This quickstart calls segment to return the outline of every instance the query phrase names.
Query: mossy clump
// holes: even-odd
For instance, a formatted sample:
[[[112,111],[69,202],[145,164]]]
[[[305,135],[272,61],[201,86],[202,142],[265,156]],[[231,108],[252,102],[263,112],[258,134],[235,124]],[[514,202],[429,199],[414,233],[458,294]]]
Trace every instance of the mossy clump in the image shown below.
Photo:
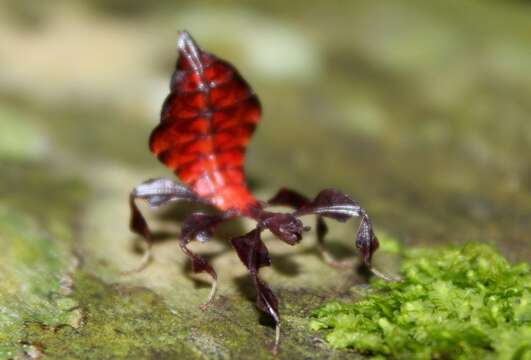
[[[361,301],[350,304],[331,302],[315,310],[312,314],[311,329],[329,329],[325,339],[333,348],[351,348],[363,353],[379,357],[391,357],[401,359],[531,359],[531,274],[528,264],[512,265],[491,246],[482,244],[468,244],[463,246],[439,249],[413,249],[404,252],[401,268],[403,282],[385,282],[378,280],[374,282]]]

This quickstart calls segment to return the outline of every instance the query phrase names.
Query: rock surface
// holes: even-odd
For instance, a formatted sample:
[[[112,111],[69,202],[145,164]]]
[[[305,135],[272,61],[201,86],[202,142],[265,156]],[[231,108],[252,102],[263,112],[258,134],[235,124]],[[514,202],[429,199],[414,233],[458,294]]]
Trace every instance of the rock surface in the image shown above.
[[[208,278],[190,276],[190,265],[174,241],[187,207],[179,206],[147,213],[159,237],[154,247],[155,262],[144,272],[126,277],[119,274],[140,262],[137,240],[128,230],[128,191],[146,178],[170,175],[150,154],[146,144],[150,129],[155,126],[175,57],[176,30],[187,28],[205,47],[237,64],[263,100],[265,115],[249,148],[247,167],[251,188],[263,200],[285,185],[312,194],[325,187],[338,187],[359,200],[370,211],[377,230],[397,236],[404,245],[473,241],[494,242],[510,260],[531,261],[531,150],[531,58],[530,7],[524,2],[493,3],[364,1],[345,4],[290,2],[210,4],[132,1],[59,1],[44,7],[28,2],[5,0],[0,1],[0,270],[0,358],[214,358],[270,358],[274,330],[255,308],[253,289],[244,267],[226,241],[231,234],[242,234],[249,225],[241,221],[226,225],[208,244],[193,244],[193,248],[210,259],[220,275],[220,296],[206,312],[198,309],[209,293]],[[281,358],[353,358],[354,352],[329,350],[307,329],[310,310],[333,298],[351,297],[350,287],[367,281],[354,270],[338,271],[326,266],[318,257],[311,234],[296,248],[267,239],[274,266],[262,272],[280,298],[284,322]],[[333,226],[328,243],[338,257],[355,257],[352,224]],[[397,269],[395,259],[382,252],[374,256],[377,266],[390,273]]]

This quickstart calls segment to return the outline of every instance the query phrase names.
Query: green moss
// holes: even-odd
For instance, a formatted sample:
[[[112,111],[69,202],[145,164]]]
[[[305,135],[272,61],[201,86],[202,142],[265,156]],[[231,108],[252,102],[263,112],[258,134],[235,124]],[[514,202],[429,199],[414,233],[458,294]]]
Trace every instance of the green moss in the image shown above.
[[[66,297],[61,285],[61,280],[66,279],[65,274],[68,263],[66,255],[66,249],[53,239],[37,224],[24,214],[11,209],[0,206],[0,241],[2,248],[0,255],[0,358],[12,358],[19,349],[19,341],[22,337],[23,323],[31,321],[37,322],[45,326],[55,326],[61,324],[68,324],[74,327],[78,326],[80,319],[80,313],[76,310],[77,302],[73,299]]]
[[[312,330],[327,329],[326,341],[334,348],[352,348],[363,353],[378,356],[391,356],[398,359],[465,358],[531,359],[531,273],[528,264],[511,265],[489,245],[479,244],[468,244],[464,246],[438,249],[425,249],[417,248],[404,252],[401,268],[403,282],[389,283],[377,280],[361,301],[351,304],[331,302],[313,311],[311,325]]]

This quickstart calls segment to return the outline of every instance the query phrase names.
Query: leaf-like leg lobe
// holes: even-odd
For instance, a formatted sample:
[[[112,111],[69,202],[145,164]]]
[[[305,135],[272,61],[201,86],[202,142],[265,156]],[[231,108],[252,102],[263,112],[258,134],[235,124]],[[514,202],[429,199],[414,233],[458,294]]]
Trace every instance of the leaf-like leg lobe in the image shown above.
[[[310,199],[304,195],[294,190],[289,189],[285,188],[282,188],[270,199],[266,202],[270,205],[277,205],[290,207],[297,210],[306,205],[310,204]]]
[[[237,253],[240,259],[250,272],[257,294],[257,307],[262,311],[270,315],[277,324],[281,321],[278,309],[278,300],[267,284],[259,278],[258,273],[260,268],[264,266],[269,266],[271,262],[267,249],[261,239],[261,229],[257,228],[242,236],[233,238],[231,242]]]
[[[212,235],[214,228],[224,220],[223,215],[211,215],[200,213],[193,213],[187,217],[183,223],[181,231],[182,231],[181,237],[179,243],[181,250],[192,260],[192,272],[197,273],[206,272],[211,276],[213,281],[211,291],[207,300],[201,307],[204,309],[213,301],[217,290],[217,274],[213,267],[208,262],[205,258],[191,251],[186,245],[191,241],[196,239],[202,242],[206,241]]]
[[[377,238],[373,231],[372,224],[367,214],[365,213],[362,218],[359,226],[356,238],[356,246],[360,252],[362,259],[363,263],[370,268],[371,264],[372,256],[379,246],[379,243]]]
[[[231,242],[243,264],[252,272],[257,272],[259,268],[271,265],[271,260],[267,249],[260,236],[260,229],[255,229],[250,232],[242,236],[231,239]]]

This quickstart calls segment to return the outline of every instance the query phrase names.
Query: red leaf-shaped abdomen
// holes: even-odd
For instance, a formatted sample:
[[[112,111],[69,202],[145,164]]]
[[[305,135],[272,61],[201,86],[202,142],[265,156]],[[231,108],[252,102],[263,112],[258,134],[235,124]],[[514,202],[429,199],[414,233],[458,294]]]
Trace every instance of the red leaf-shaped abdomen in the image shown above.
[[[171,82],[171,91],[164,102],[161,114],[161,122],[151,134],[150,143],[151,151],[167,166],[173,169],[181,181],[189,186],[200,196],[222,210],[235,209],[244,214],[259,204],[246,187],[243,167],[244,163],[246,146],[260,118],[261,110],[259,100],[250,87],[233,66],[209,53],[202,51],[195,43],[188,33],[181,32],[178,40],[179,58]]]

